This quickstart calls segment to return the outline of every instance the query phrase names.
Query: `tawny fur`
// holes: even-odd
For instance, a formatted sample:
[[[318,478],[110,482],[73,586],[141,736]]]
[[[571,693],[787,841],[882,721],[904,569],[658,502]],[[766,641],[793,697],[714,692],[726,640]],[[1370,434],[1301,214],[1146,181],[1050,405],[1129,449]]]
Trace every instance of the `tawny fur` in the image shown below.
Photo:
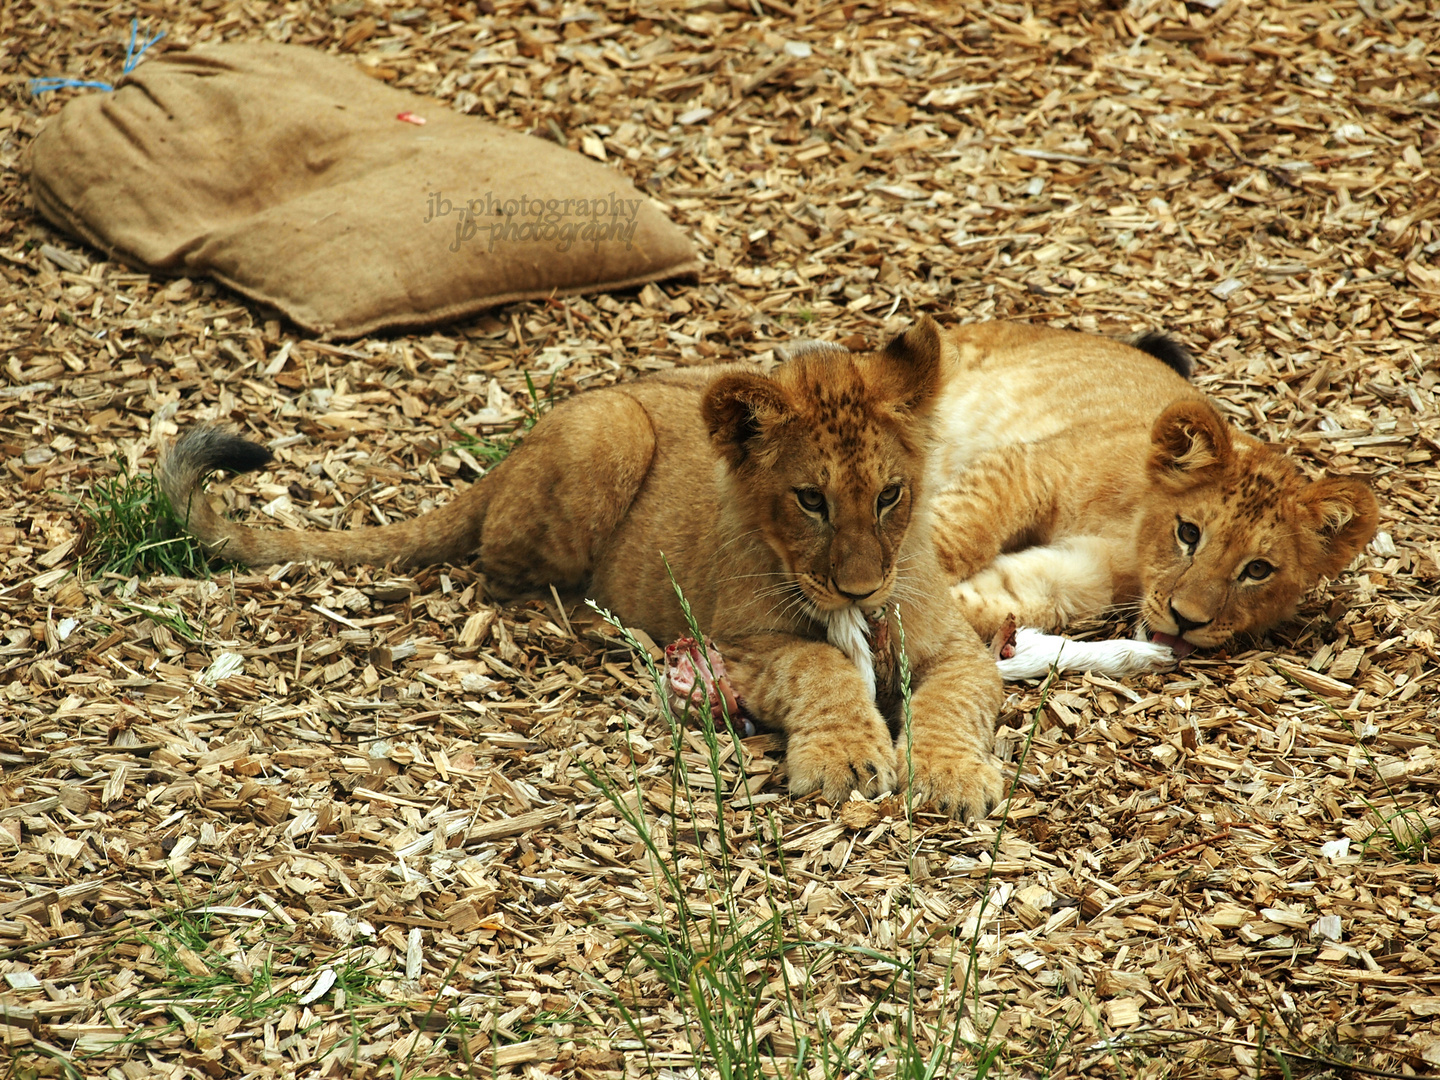
[[[704,631],[715,640],[751,714],[787,735],[787,767],[792,793],[821,789],[830,801],[898,786],[909,771],[891,730],[898,720],[895,607],[899,609],[914,679],[912,760],[916,795],[959,815],[987,813],[1001,795],[1001,775],[990,750],[1002,691],[996,667],[950,597],[931,537],[929,476],[943,352],[939,327],[926,320],[878,354],[820,351],[781,366],[769,377],[741,366],[679,371],[573,397],[545,416],[507,459],[446,506],[420,518],[379,528],[329,533],[259,530],[224,521],[198,490],[204,472],[258,462],[251,445],[204,428],[184,435],[162,465],[161,484],[192,532],[210,549],[248,565],[312,559],[374,564],[451,562],[476,554],[491,586],[512,593],[550,585],[578,590],[660,641],[689,633],[665,568],[662,552]],[[827,639],[831,620],[853,626],[853,610],[887,612],[889,643],[874,657],[875,695],[856,664]]]
[[[1178,371],[1187,365],[1148,339],[1140,349],[1101,337],[1016,324],[992,323],[954,328],[944,333],[945,388],[938,408],[944,474],[951,486],[936,498],[936,539],[942,564],[955,582],[954,594],[979,634],[987,638],[1013,613],[1020,624],[1052,631],[1083,615],[1136,606],[1149,628],[1204,648],[1222,645],[1239,632],[1263,630],[1291,616],[1300,598],[1320,581],[1343,570],[1376,533],[1379,508],[1365,483],[1348,477],[1309,481],[1281,449],[1234,429]],[[1187,546],[1178,535],[1182,521],[1199,529],[1199,543]],[[1258,559],[1274,569],[1261,580],[1246,572]]]

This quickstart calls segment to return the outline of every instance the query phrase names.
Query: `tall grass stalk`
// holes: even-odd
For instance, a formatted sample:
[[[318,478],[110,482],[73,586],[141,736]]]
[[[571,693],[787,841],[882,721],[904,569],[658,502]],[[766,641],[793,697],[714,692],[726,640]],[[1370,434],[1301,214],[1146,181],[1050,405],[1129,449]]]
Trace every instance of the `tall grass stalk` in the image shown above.
[[[648,858],[657,913],[653,919],[616,925],[630,950],[628,986],[604,988],[651,1072],[675,1061],[671,1048],[655,1046],[637,1007],[646,983],[668,995],[685,1020],[685,1066],[704,1078],[815,1080],[885,1076],[930,1080],[990,1072],[1002,1049],[992,1037],[1001,1009],[983,1007],[979,960],[979,938],[992,882],[988,874],[960,985],[953,984],[954,951],[938,993],[939,1006],[923,1016],[916,991],[918,968],[931,939],[901,943],[900,928],[921,906],[915,874],[917,841],[913,800],[914,761],[910,753],[911,673],[900,625],[900,664],[906,776],[905,809],[908,915],[897,904],[893,948],[884,951],[815,938],[801,923],[800,893],[787,864],[780,825],[768,807],[756,806],[743,769],[745,750],[723,705],[715,717],[707,699],[676,714],[665,693],[664,675],[650,655],[612,613],[591,604],[638,656],[656,691],[673,752],[669,814],[674,831],[688,828],[686,862],[698,858],[702,869],[682,868],[681,836],[666,839],[663,828],[647,817],[639,767],[631,755],[628,777],[583,765],[586,775],[639,838]],[[848,1033],[814,1013],[811,985],[820,968],[838,959],[884,966],[890,974]],[[738,857],[773,863],[762,875],[765,914],[756,913],[740,893]],[[726,829],[726,810],[736,807],[750,811],[757,837],[740,847]],[[881,1011],[894,1015],[889,1050],[878,1055],[870,1041]],[[709,664],[704,637],[679,586],[675,590],[702,661]],[[685,750],[701,751],[708,783],[693,783]],[[709,843],[700,819],[708,790],[717,823]],[[738,765],[738,783],[726,782],[726,754]],[[990,1018],[977,1029],[961,1021],[971,1015]],[[992,851],[991,875],[1004,824],[1003,817]]]

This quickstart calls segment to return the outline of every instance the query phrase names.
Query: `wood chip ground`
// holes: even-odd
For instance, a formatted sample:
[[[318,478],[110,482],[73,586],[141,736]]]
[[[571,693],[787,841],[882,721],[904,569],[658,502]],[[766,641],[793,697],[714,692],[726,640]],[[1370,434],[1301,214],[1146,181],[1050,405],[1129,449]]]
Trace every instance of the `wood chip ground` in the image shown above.
[[[16,1],[0,8],[0,437],[8,493],[0,513],[0,1034],[17,1076],[694,1076],[694,1014],[634,958],[618,924],[676,925],[677,905],[630,820],[642,819],[679,875],[689,914],[781,911],[793,950],[749,959],[758,1035],[778,1075],[892,1075],[907,1030],[921,1048],[965,1042],[943,1075],[1045,1076],[1435,1075],[1440,1069],[1440,897],[1436,891],[1440,382],[1440,10],[1432,0],[1195,3],[625,2],[101,3]],[[643,668],[595,618],[548,600],[496,610],[470,568],[432,568],[396,584],[385,572],[295,566],[195,580],[93,576],[80,561],[78,502],[121,462],[142,473],[184,423],[229,416],[280,450],[275,468],[229,486],[234,512],[291,524],[344,526],[420,514],[476,473],[463,433],[507,431],[535,385],[558,396],[666,367],[742,357],[764,360],[795,335],[876,343],[924,311],[966,320],[1016,318],[1108,333],[1166,326],[1201,355],[1197,379],[1246,430],[1290,443],[1304,469],[1366,476],[1380,494],[1383,530],[1367,553],[1275,633],[1126,684],[1082,676],[1009,694],[999,744],[1021,775],[1007,818],[960,826],[890,800],[841,806],[786,797],[779,744],[763,735],[710,769],[693,735],[679,747],[691,798]],[[693,236],[707,264],[699,283],[502,309],[460,327],[335,345],[309,339],[213,284],[139,274],[43,225],[27,195],[26,145],[76,90],[32,97],[32,77],[118,78],[132,14],[169,49],[224,40],[288,41],[352,57],[376,78],[594,156],[627,174]],[[855,1039],[850,1067],[804,1059],[824,1031]],[[617,777],[624,814],[595,780]]]

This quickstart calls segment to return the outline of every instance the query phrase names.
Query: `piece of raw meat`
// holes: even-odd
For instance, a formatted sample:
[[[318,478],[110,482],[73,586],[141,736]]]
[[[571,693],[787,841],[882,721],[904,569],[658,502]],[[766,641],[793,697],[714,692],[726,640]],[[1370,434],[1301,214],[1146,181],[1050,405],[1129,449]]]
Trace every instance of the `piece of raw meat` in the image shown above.
[[[733,730],[744,739],[757,733],[754,721],[731,685],[721,654],[712,643],[706,642],[703,653],[695,638],[685,637],[665,647],[665,690],[671,709],[678,715],[699,710],[708,699],[712,718],[728,717]]]

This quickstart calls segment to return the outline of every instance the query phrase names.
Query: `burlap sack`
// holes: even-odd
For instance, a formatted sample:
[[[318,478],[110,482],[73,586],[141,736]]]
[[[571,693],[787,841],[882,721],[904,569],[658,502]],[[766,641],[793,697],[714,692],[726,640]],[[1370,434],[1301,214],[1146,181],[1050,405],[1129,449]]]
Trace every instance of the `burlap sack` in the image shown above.
[[[553,143],[502,129],[370,79],[348,61],[292,45],[232,44],[156,57],[119,81],[115,92],[79,96],[43,129],[33,144],[32,188],[44,216],[113,256],[154,271],[211,276],[252,299],[272,305],[309,331],[347,339],[387,327],[438,323],[513,300],[621,288],[696,271],[697,265],[689,240],[619,174]]]

